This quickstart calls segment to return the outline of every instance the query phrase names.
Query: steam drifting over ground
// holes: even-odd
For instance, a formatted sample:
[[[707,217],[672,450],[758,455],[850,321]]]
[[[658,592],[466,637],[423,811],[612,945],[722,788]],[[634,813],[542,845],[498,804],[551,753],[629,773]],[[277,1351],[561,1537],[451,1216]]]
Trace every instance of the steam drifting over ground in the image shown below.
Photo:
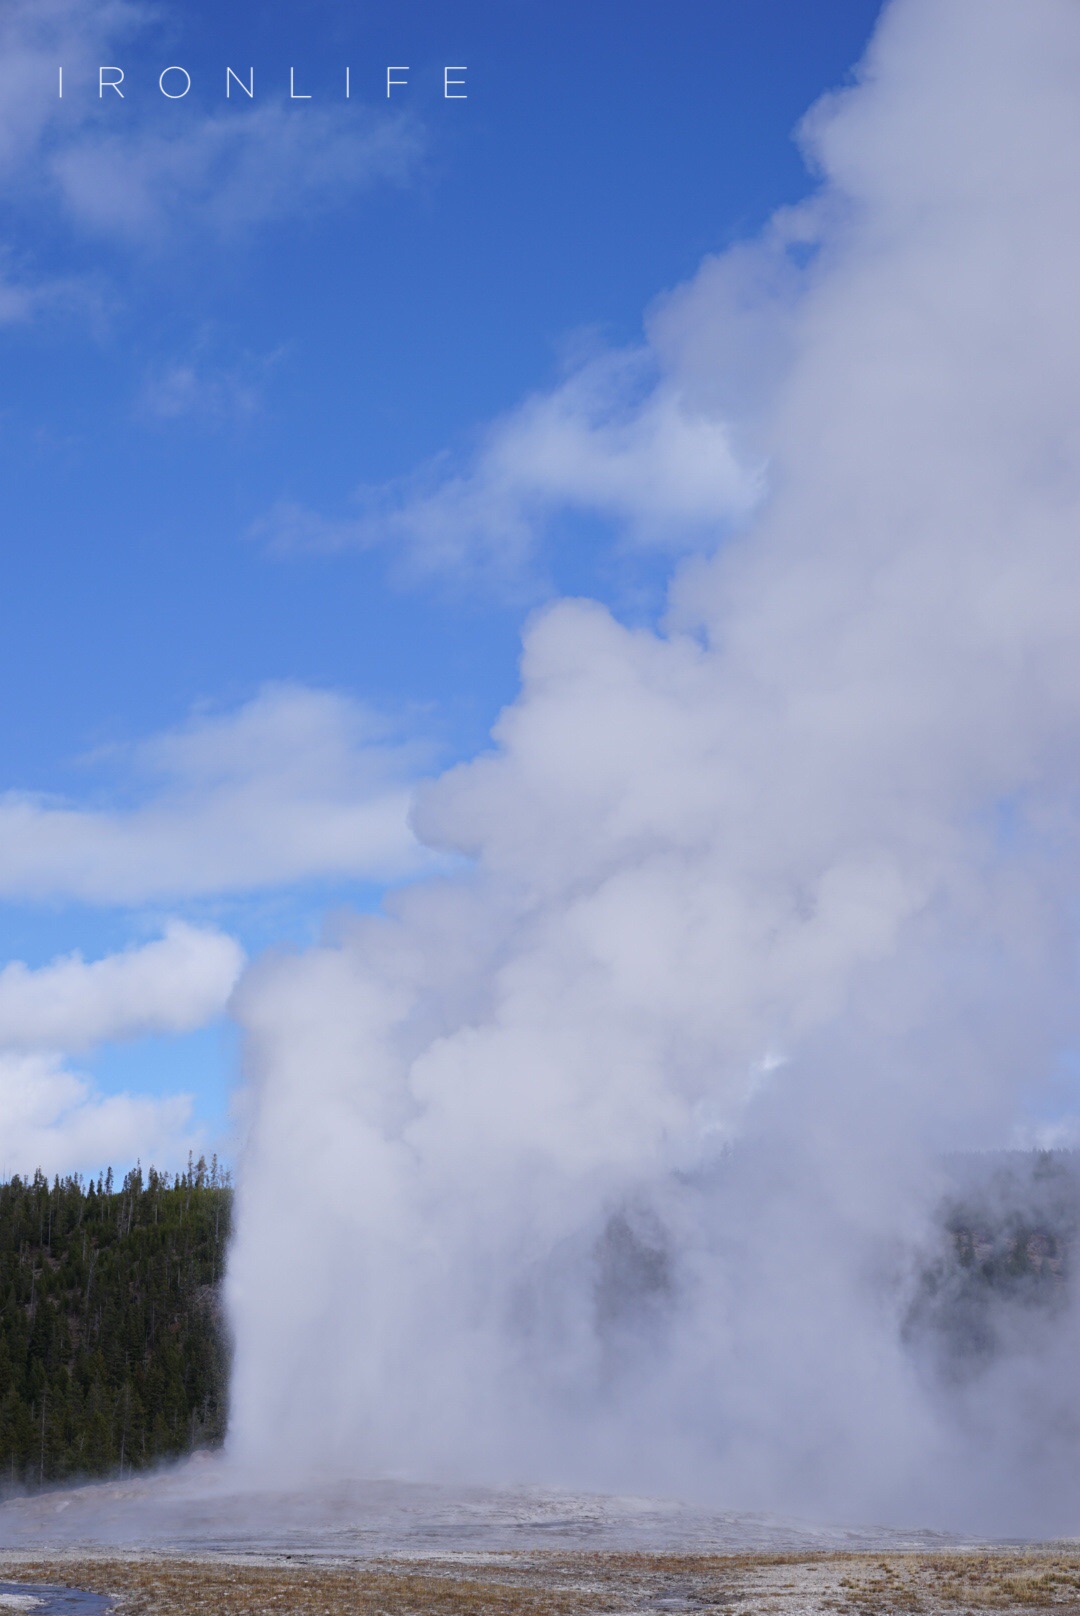
[[[239,992],[250,1047],[251,1127],[229,1283],[236,1348],[231,1453],[264,1472],[528,1481],[691,1494],[715,1504],[1051,1534],[1080,1521],[1075,1313],[1033,1314],[1011,1347],[978,1373],[945,1384],[904,1334],[922,1266],[932,1257],[946,1154],[1033,1135],[1075,1041],[1080,736],[1080,9],[1070,0],[895,0],[853,87],[815,108],[803,136],[822,177],[816,199],[718,260],[654,310],[648,332],[667,398],[731,428],[749,467],[767,459],[768,497],[740,536],[676,572],[664,631],[625,628],[596,603],[563,600],[534,620],[525,639],[521,695],[498,721],[495,750],[436,781],[417,812],[424,840],[471,857],[470,873],[401,892],[386,918],[356,919],[323,949],[258,965]]]

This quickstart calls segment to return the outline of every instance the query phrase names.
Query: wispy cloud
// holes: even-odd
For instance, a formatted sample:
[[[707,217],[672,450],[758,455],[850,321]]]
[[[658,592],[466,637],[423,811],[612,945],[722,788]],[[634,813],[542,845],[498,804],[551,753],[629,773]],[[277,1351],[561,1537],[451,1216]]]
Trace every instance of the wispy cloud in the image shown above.
[[[378,182],[403,183],[409,176],[422,147],[418,130],[404,118],[374,115],[354,106],[326,110],[271,104],[194,118],[184,130],[166,133],[153,128],[91,136],[85,133],[52,154],[47,167],[68,215],[79,225],[137,246],[159,246],[194,226],[219,237],[235,237],[258,225],[303,211],[341,205],[345,198]]]
[[[383,543],[393,546],[410,572],[477,572],[490,578],[514,578],[531,564],[552,522],[562,512],[575,511],[609,520],[627,543],[676,551],[715,542],[720,529],[752,510],[761,492],[761,468],[737,452],[726,419],[694,399],[643,349],[608,352],[588,359],[551,390],[537,393],[483,431],[473,454],[461,461],[444,455],[405,481],[357,492],[354,513],[334,520],[293,503],[280,503],[252,526],[251,535],[279,551],[326,550]]]
[[[213,356],[211,339],[198,342],[193,351],[153,369],[147,374],[137,400],[138,414],[167,423],[182,419],[215,423],[244,420],[257,414],[261,407],[269,375],[282,354],[281,349],[262,356],[246,354],[234,360],[222,362]]]
[[[122,783],[116,794],[135,798],[135,806],[87,807],[16,791],[0,796],[0,897],[70,899],[112,904],[254,890],[327,877],[380,879],[403,875],[421,866],[424,857],[408,825],[413,786],[421,761],[416,749],[400,745],[372,712],[340,695],[287,685],[269,687],[248,704],[230,713],[197,717],[187,725],[108,758]]]
[[[40,156],[50,143],[76,137],[81,121],[71,102],[61,102],[56,95],[57,65],[63,61],[74,75],[90,76],[107,48],[122,48],[151,22],[151,8],[131,0],[9,0],[0,11],[0,179],[16,188],[33,184],[40,173]]]
[[[101,312],[101,298],[96,288],[76,276],[41,276],[34,273],[31,267],[18,263],[0,247],[0,326],[19,324],[49,313],[78,313],[84,317],[96,318]]]
[[[160,121],[174,106],[124,104],[122,120],[103,127],[98,97],[74,95],[74,85],[96,81],[98,63],[139,51],[151,27],[161,22],[161,9],[121,0],[13,0],[0,13],[0,196],[18,213],[141,252],[243,237],[264,224],[350,203],[360,191],[378,184],[407,184],[424,147],[421,129],[404,114],[366,107],[359,101],[325,107],[270,101],[212,111],[185,103],[182,117],[166,126]],[[31,319],[70,300],[59,293],[72,285],[26,265],[19,280],[0,279],[0,323]],[[59,63],[64,63],[69,93],[61,100],[56,91]]]

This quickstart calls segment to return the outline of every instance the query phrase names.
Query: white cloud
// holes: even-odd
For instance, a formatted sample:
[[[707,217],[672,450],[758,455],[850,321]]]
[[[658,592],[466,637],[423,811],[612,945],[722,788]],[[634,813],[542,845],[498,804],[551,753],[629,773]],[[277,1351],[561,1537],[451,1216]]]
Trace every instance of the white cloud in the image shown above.
[[[252,534],[279,550],[330,549],[386,543],[394,546],[407,567],[418,573],[477,571],[495,578],[512,578],[530,565],[554,516],[571,509],[614,522],[629,543],[678,550],[715,542],[719,532],[751,511],[761,494],[761,468],[736,452],[728,423],[706,404],[691,399],[674,373],[656,374],[655,356],[643,351],[622,351],[591,358],[549,392],[536,394],[485,431],[474,455],[461,468],[440,460],[406,483],[359,492],[360,515],[334,521],[292,504],[282,504],[253,526]]]
[[[220,932],[172,920],[161,939],[88,963],[77,953],[35,970],[16,960],[0,969],[0,1050],[82,1051],[104,1041],[160,1033],[180,1034],[197,1029],[221,1014],[239,975],[245,956],[235,940]]]
[[[203,1137],[192,1123],[192,1100],[186,1095],[159,1097],[126,1093],[108,1097],[96,1092],[89,1080],[66,1069],[57,1056],[36,1052],[17,1054],[0,1052],[0,1177],[31,1174],[38,1166],[48,1175],[79,1172],[96,1174],[110,1164],[118,1167],[138,1160],[164,1168],[178,1169],[190,1150],[200,1151]]]
[[[34,970],[15,960],[0,970],[0,1173],[98,1171],[110,1163],[119,1166],[139,1158],[163,1167],[181,1164],[189,1149],[200,1149],[201,1133],[192,1123],[192,1103],[189,1095],[102,1094],[87,1076],[71,1070],[66,1057],[115,1039],[190,1032],[221,1017],[245,959],[237,942],[220,932],[172,920],[160,939],[88,963],[75,954]]]
[[[234,713],[194,718],[186,727],[151,739],[113,758],[139,799],[135,805],[110,809],[63,804],[15,791],[0,796],[0,896],[27,898],[59,897],[114,904],[255,889],[329,877],[382,879],[416,870],[425,860],[407,824],[419,755],[391,740],[372,713],[342,696],[293,686],[272,686]]]

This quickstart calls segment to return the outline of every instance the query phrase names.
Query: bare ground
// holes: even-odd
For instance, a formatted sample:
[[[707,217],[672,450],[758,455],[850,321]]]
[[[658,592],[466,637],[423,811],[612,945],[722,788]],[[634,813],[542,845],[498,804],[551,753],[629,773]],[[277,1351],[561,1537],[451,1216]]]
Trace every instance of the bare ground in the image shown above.
[[[0,1554],[0,1577],[14,1582],[59,1584],[113,1595],[118,1616],[572,1616],[723,1612],[730,1616],[963,1616],[970,1612],[1080,1612],[1080,1548],[1048,1548],[878,1554],[744,1555],[573,1553],[501,1553],[333,1563],[265,1558],[81,1555],[76,1552],[41,1559],[10,1553]]]

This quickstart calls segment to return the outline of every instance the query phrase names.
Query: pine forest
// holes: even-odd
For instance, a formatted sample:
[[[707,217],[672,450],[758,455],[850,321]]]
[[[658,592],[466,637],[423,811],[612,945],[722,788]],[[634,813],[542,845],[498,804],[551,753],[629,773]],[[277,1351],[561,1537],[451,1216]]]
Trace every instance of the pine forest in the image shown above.
[[[219,1297],[231,1202],[228,1175],[201,1159],[176,1176],[134,1168],[116,1188],[111,1170],[97,1180],[15,1176],[0,1186],[0,1486],[3,1491],[144,1468],[159,1460],[220,1443],[225,1429],[227,1360]]]

